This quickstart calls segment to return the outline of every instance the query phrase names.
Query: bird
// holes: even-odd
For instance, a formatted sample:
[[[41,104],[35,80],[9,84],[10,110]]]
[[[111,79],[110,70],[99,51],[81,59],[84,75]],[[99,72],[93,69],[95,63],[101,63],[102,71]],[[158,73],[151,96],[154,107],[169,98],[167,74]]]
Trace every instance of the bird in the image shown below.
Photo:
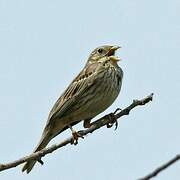
[[[67,88],[62,94],[56,102],[50,112],[45,126],[40,140],[38,144],[33,152],[37,152],[45,148],[52,139],[67,129],[71,129],[74,142],[72,143],[77,144],[77,140],[80,135],[73,128],[73,126],[82,121],[85,129],[91,127],[91,120],[99,114],[106,110],[115,100],[118,96],[120,92],[122,84],[123,75],[123,71],[117,62],[121,60],[115,53],[121,46],[107,45],[102,46],[98,47],[91,52],[89,57],[84,67],[77,76],[70,84]],[[23,172],[29,173],[32,169],[37,161],[39,161],[42,165],[43,161],[40,159],[38,160],[34,160],[30,160],[26,162],[22,169]]]

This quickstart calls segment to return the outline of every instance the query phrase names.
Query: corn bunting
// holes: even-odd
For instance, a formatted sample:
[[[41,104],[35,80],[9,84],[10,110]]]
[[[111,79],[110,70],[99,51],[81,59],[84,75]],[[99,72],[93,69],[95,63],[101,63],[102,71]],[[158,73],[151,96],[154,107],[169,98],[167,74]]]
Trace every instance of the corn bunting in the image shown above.
[[[114,102],[118,95],[120,91],[122,82],[123,75],[123,71],[118,65],[119,58],[115,55],[115,51],[121,47],[116,46],[112,46],[106,45],[97,48],[91,53],[85,66],[79,74],[71,83],[68,87],[60,97],[55,104],[49,114],[48,119],[43,132],[39,143],[33,152],[41,151],[40,150],[46,147],[50,140],[65,130],[69,128],[71,129],[75,141],[77,144],[78,133],[72,129],[72,126],[78,123],[83,120],[84,122],[84,127],[87,128],[91,126],[90,120],[106,109]],[[23,167],[22,171],[30,172],[37,161],[35,160],[29,160]],[[37,160],[42,163],[41,159]]]

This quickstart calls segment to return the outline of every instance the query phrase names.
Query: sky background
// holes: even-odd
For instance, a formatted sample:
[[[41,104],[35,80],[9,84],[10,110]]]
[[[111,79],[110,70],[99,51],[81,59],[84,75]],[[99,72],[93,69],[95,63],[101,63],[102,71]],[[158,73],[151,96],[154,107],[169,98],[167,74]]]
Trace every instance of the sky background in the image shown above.
[[[113,179],[134,180],[147,174],[163,163],[180,153],[180,121],[179,117],[180,105],[180,0],[153,0],[149,1],[139,0],[116,0],[112,1],[108,0],[90,1],[79,0],[75,1],[41,0],[33,0],[29,1],[21,0],[0,0],[0,122],[0,163],[12,161],[31,153],[39,140],[49,112],[54,103],[72,80],[84,66],[91,51],[98,46],[106,44],[119,45],[123,48],[118,52],[118,56],[122,58],[120,65],[123,69],[124,75],[122,90],[116,102],[103,114],[114,111],[118,107],[123,108],[130,104],[133,99],[142,98],[154,92],[154,101],[145,106],[134,109],[129,116],[123,117],[120,121],[118,130],[104,128],[95,132],[79,142],[78,146],[67,146],[43,158],[44,166],[37,164],[29,175],[21,173],[21,166],[0,173],[0,180],[32,180],[37,179],[70,180],[74,179],[83,180],[109,180]],[[180,161],[158,176],[155,180],[179,180],[180,174]],[[69,130],[55,139],[50,144],[60,142],[71,134]],[[82,128],[82,123],[76,126],[77,131]]]

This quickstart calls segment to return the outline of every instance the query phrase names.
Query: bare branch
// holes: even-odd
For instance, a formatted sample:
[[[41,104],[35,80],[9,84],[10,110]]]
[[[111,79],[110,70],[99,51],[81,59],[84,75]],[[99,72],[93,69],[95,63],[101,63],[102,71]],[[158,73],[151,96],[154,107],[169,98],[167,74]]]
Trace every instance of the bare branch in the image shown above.
[[[165,170],[174,164],[178,161],[180,160],[180,154],[178,155],[166,163],[156,169],[151,173],[142,178],[138,179],[141,180],[149,180],[155,177],[163,171]]]
[[[91,127],[85,130],[82,130],[77,133],[82,134],[80,135],[84,136],[95,131],[96,130],[106,125],[111,124],[111,125],[116,122],[116,126],[117,125],[117,119],[118,119],[123,116],[129,114],[131,110],[137,106],[141,106],[146,104],[153,100],[153,94],[150,95],[140,100],[134,100],[133,103],[126,108],[122,110],[118,113],[117,114],[113,113],[111,113],[99,119],[92,123]],[[0,164],[0,171],[3,171],[7,169],[13,168],[27,161],[32,160],[38,160],[45,156],[46,155],[62,147],[72,143],[73,137],[70,137],[58,144],[52,145],[51,147],[47,148],[44,149],[38,152],[32,154],[28,156],[22,158],[18,160],[5,164]],[[113,119],[115,119],[116,121],[113,121],[111,117],[112,117],[113,114]]]

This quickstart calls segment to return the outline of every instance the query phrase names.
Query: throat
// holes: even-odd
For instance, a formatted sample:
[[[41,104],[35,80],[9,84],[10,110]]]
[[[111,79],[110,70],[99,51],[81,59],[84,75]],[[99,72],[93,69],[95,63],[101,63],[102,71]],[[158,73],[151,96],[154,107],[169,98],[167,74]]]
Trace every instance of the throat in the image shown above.
[[[111,60],[110,59],[110,64],[115,67],[118,67],[118,65],[117,61]]]

